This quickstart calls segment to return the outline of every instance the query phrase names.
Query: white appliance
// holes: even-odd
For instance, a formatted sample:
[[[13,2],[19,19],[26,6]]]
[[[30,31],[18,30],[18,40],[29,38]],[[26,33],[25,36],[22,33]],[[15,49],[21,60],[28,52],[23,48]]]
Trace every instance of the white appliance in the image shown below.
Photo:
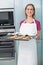
[[[14,0],[0,0],[0,59],[1,59],[5,58],[3,59],[8,58],[15,58],[15,42],[13,39],[9,40],[11,39],[7,39],[7,37],[8,35],[6,34],[15,32],[14,19]],[[3,39],[4,39],[4,40],[3,41]]]

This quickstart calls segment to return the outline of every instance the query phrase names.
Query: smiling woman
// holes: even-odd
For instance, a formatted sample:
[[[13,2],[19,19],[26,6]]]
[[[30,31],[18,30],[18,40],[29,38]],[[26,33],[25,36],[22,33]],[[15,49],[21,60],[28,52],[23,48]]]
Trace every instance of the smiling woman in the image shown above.
[[[25,7],[25,11],[26,17],[28,16],[32,16],[34,19],[35,13],[35,8],[33,4],[29,4]],[[30,6],[31,6],[31,7],[30,8]]]
[[[25,12],[26,18],[25,20],[21,21],[20,26],[20,33],[23,35],[36,36],[37,34],[37,39],[40,39],[40,28],[41,30],[40,26],[40,22],[39,21],[35,19],[35,8],[33,4],[27,4],[25,8]],[[34,38],[29,39],[31,40],[25,41],[19,41],[19,46],[18,59],[18,65],[37,65],[37,52],[36,39]]]

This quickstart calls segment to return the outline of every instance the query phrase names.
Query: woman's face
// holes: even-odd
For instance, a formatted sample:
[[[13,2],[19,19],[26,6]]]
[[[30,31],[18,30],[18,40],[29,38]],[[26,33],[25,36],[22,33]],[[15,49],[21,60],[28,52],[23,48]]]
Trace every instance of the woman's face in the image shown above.
[[[28,5],[25,11],[25,12],[28,17],[32,17],[32,16],[34,12],[32,5],[29,5],[29,7]]]

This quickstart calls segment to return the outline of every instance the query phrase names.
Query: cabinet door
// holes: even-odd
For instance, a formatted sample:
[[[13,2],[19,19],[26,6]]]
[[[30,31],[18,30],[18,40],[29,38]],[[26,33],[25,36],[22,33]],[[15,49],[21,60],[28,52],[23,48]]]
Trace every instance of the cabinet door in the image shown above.
[[[0,0],[0,8],[14,8],[14,0]]]

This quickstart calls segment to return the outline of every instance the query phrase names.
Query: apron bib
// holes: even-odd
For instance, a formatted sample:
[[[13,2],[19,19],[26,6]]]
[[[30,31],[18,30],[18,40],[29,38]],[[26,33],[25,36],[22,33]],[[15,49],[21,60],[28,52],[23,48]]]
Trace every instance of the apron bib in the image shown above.
[[[35,36],[37,33],[36,24],[34,19],[34,23],[22,23],[21,27],[20,28],[20,32],[22,35],[26,35]]]
[[[19,43],[19,47],[18,56],[18,61],[17,65],[37,65],[37,51],[36,40],[35,39],[31,39],[27,41],[21,41],[20,39]],[[24,23],[22,24],[20,29],[20,33],[24,35],[31,35],[32,36],[37,34],[36,24],[34,20],[34,23],[30,24],[31,23]],[[30,29],[31,29],[31,30],[30,31]],[[34,32],[34,33],[33,34],[33,32]]]

